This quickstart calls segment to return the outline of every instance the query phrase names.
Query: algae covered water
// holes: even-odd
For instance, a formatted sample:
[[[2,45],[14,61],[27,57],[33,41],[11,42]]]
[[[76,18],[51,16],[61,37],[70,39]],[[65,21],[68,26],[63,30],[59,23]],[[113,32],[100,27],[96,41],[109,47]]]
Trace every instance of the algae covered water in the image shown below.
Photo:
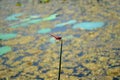
[[[120,25],[119,23],[120,19],[119,4],[119,0],[61,0],[22,0],[18,1],[14,0],[0,0],[0,80],[58,80],[58,72],[60,48],[60,41],[55,39],[50,36],[50,34],[55,34],[53,35],[61,36],[63,41],[61,75],[61,80],[120,80]]]

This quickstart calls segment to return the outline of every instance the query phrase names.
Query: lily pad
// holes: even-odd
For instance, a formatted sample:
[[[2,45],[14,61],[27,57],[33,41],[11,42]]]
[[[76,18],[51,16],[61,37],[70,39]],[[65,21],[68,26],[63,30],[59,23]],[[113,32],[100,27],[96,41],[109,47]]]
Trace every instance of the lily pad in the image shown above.
[[[3,46],[5,47],[0,47],[0,55],[6,54],[6,53],[11,51],[12,50],[11,47],[7,46]]]
[[[81,22],[83,23],[78,23],[73,26],[73,29],[82,28],[80,29],[91,30],[102,27],[106,24],[103,22]]]
[[[14,38],[18,35],[17,34],[13,34],[13,33],[8,34],[4,33],[6,34],[0,33],[0,39],[2,40],[6,40]]]

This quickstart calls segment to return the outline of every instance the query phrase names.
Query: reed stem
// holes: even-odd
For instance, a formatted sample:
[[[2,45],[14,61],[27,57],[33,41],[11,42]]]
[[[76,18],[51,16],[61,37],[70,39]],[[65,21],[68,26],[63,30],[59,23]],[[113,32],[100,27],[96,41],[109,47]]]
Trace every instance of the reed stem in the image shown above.
[[[60,53],[59,66],[59,71],[58,76],[58,80],[60,80],[61,69],[61,65],[62,55],[62,45],[63,43],[61,38],[61,44]]]

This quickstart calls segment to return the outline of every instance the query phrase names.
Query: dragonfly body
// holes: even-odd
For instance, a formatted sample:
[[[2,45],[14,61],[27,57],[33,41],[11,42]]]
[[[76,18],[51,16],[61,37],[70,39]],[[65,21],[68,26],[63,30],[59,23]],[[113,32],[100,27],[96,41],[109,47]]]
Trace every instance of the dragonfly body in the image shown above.
[[[62,38],[62,37],[51,34],[49,34],[57,40],[61,40]]]

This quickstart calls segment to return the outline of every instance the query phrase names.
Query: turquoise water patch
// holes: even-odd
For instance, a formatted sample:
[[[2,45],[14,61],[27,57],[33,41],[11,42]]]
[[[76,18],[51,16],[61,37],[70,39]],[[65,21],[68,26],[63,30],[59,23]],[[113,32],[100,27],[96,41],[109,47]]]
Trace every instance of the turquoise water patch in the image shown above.
[[[5,40],[11,39],[16,37],[17,35],[18,34],[9,33],[11,34],[6,34],[0,33],[0,39]]]
[[[31,24],[35,24],[43,20],[41,19],[32,19],[34,20],[30,20],[26,23]]]
[[[64,40],[65,39],[71,39],[75,37],[72,35],[68,35],[70,36],[65,36]]]
[[[23,27],[26,27],[30,24],[26,23],[21,23],[11,26],[11,28]]]
[[[22,27],[26,27],[30,25],[31,24],[35,24],[40,22],[41,21],[43,20],[41,19],[31,19],[33,20],[28,19],[24,19],[23,21],[22,19],[22,22],[12,26],[10,27],[13,28]]]
[[[43,21],[47,21],[56,19],[56,16],[59,14],[54,14],[52,15],[51,15],[45,18],[43,18]]]
[[[50,38],[49,42],[54,43],[55,43],[56,39],[52,37],[53,38]]]
[[[27,18],[25,19],[21,19],[20,22],[26,22],[30,20],[31,20],[31,18]]]
[[[54,14],[50,16],[45,18],[38,18],[41,16],[37,15],[30,16],[30,18],[28,18],[20,20],[21,21],[11,26],[11,28],[24,27],[26,27],[30,25],[31,24],[35,24],[43,21],[47,21],[56,19],[57,14]],[[15,18],[17,17],[12,17]]]
[[[10,21],[20,20],[18,19],[20,18],[16,18],[22,15],[22,13],[17,13],[19,14],[13,14],[7,17],[5,20]]]
[[[72,25],[70,24],[74,24],[78,21],[74,20],[70,20],[70,21],[63,23],[61,23],[54,26],[57,27],[62,27],[69,24]]]
[[[49,28],[44,28],[46,29],[42,29],[37,32],[38,33],[45,34],[51,32],[51,29]]]
[[[40,18],[40,15],[38,14],[33,14],[35,15],[31,15],[29,18],[33,19]]]
[[[81,22],[83,23],[78,23],[73,26],[73,29],[81,28],[82,29],[90,30],[102,27],[106,24],[103,22]]]
[[[11,47],[7,46],[3,46],[5,47],[0,47],[0,55],[6,54],[6,53],[11,51],[12,50]]]

